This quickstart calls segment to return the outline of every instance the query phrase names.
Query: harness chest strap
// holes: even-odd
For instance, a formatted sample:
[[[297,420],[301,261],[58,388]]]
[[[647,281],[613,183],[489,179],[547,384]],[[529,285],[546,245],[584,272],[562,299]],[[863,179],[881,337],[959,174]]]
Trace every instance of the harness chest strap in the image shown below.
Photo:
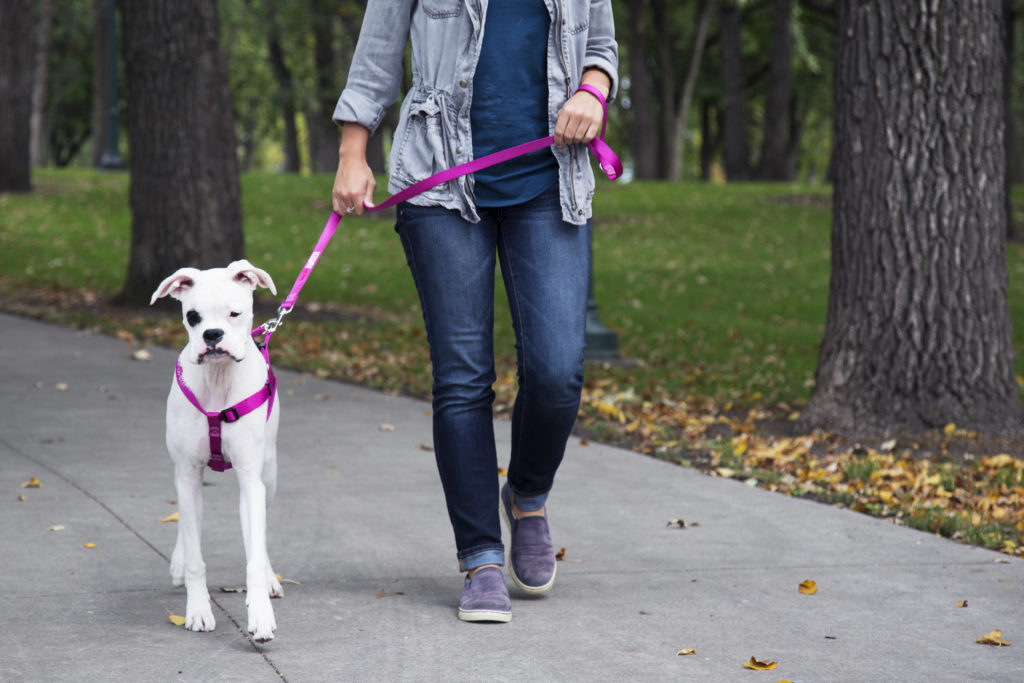
[[[267,380],[264,386],[254,394],[234,405],[221,411],[206,411],[183,379],[183,368],[179,357],[176,366],[175,374],[177,383],[185,397],[201,412],[207,417],[211,456],[208,466],[215,471],[222,472],[232,468],[232,464],[224,459],[221,444],[221,423],[233,423],[258,408],[264,403],[268,403],[267,418],[269,420],[276,392],[276,378],[270,365],[267,349],[264,345],[263,354],[267,362]]]

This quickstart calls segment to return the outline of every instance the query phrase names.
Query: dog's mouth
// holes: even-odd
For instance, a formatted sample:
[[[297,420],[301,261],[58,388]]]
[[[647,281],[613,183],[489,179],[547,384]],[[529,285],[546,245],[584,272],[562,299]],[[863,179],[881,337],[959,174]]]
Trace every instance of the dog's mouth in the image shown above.
[[[211,358],[228,357],[237,362],[240,361],[227,351],[220,348],[208,348],[198,356],[198,363],[203,363],[206,359]]]

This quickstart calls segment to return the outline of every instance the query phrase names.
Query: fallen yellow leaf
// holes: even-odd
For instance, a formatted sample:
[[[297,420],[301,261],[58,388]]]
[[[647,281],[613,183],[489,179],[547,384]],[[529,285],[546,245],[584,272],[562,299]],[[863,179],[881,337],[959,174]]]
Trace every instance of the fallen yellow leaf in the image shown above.
[[[42,486],[41,482],[35,477],[31,477],[28,481],[21,484],[20,488],[24,489],[29,488],[41,488]]]
[[[696,649],[682,649],[677,652],[677,656],[696,655]]]
[[[798,589],[800,593],[808,595],[812,595],[816,593],[817,589],[816,582],[812,580],[806,580],[799,585]]]
[[[185,617],[178,615],[173,614],[169,614],[169,619],[174,625],[179,626],[183,626],[185,623]]]
[[[84,549],[85,548],[90,548],[88,549],[96,548],[97,544],[90,542],[83,544]]]
[[[777,665],[777,661],[770,661],[768,662],[759,660],[752,656],[748,662],[744,662],[743,667],[754,670],[771,670],[775,669]]]
[[[997,647],[1006,646],[1010,646],[1010,643],[1002,640],[1002,630],[997,629],[976,640],[977,643],[989,645]]]
[[[386,589],[382,588],[378,594],[376,596],[377,598],[381,598],[386,596]]]
[[[969,601],[965,600],[956,605],[956,607],[961,608],[967,608],[968,606],[968,602]]]
[[[956,427],[955,423],[947,423],[943,429],[944,434],[948,437],[952,435],[956,431]]]
[[[179,521],[179,514],[176,510],[175,512],[167,516],[162,518],[158,518],[157,521],[166,523],[177,522]]]

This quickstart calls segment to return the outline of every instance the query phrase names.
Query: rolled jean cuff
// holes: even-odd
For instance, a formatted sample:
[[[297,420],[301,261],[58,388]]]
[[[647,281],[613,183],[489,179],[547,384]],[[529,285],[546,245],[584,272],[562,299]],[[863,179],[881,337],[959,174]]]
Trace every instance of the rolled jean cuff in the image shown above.
[[[513,496],[513,504],[516,509],[523,512],[531,512],[538,511],[544,508],[548,494],[547,492],[541,494],[532,496],[524,496],[517,493]]]
[[[504,548],[500,546],[489,547],[471,550],[465,555],[460,554],[459,561],[459,567],[461,572],[467,572],[485,565],[493,565],[504,566]]]

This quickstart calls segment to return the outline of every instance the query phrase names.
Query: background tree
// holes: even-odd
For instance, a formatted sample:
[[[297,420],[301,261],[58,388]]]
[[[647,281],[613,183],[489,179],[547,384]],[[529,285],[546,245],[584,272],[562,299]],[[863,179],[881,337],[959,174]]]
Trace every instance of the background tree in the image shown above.
[[[33,0],[6,0],[0,3],[0,99],[4,103],[0,110],[0,191],[27,191],[31,189],[31,174],[29,140],[30,132],[33,44]]]
[[[833,205],[832,268],[828,312],[813,394],[801,418],[801,426],[846,432],[924,430],[950,423],[990,431],[1020,431],[1024,418],[1014,374],[1014,356],[1006,295],[1003,108],[1002,0],[947,3],[893,3],[886,0],[840,0],[835,78],[836,176]]]
[[[758,178],[762,180],[780,181],[792,179],[795,170],[792,145],[789,134],[792,130],[791,106],[792,92],[791,88],[792,46],[793,39],[792,26],[794,0],[773,0],[772,33],[769,74],[765,98],[763,136],[758,172]]]
[[[748,180],[750,176],[750,164],[741,38],[742,3],[738,0],[723,0],[720,12],[720,45],[721,53],[723,106],[722,127],[725,175],[730,180]]]
[[[234,125],[225,62],[220,50],[217,10],[215,0],[192,0],[170,3],[159,0],[134,0],[122,4],[130,150],[132,231],[129,267],[120,301],[144,305],[161,280],[183,264],[203,268],[223,265],[242,256],[243,245],[239,182]]]

